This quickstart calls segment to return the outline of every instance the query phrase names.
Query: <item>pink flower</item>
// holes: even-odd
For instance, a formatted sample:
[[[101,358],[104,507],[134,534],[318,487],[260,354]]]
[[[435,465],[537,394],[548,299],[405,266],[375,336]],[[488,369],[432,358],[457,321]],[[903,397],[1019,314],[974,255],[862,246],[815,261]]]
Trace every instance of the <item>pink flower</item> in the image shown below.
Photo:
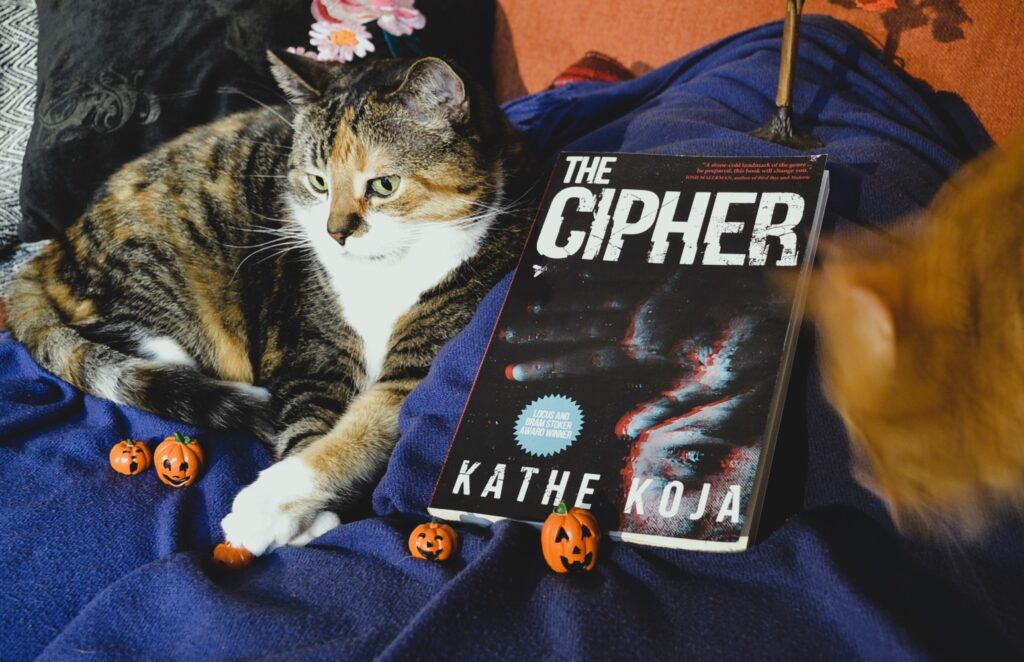
[[[367,23],[378,18],[380,14],[372,5],[371,0],[314,0],[311,9],[314,16],[318,21]]]
[[[375,50],[369,31],[361,24],[351,21],[330,22],[326,21],[317,21],[310,30],[311,44],[319,49],[317,59],[324,61],[337,61],[350,62],[356,57],[364,57],[367,53]]]
[[[311,12],[314,18],[318,22],[339,22],[335,19],[328,13],[326,8],[321,0],[312,0],[311,7]]]
[[[375,50],[371,35],[364,24],[376,20],[381,29],[395,36],[405,36],[425,26],[426,18],[414,6],[415,0],[312,0],[310,10],[316,20],[310,31],[310,43],[318,49],[316,54],[301,48],[288,50],[294,53],[322,60],[350,62],[356,57],[364,57]]]
[[[378,24],[384,31],[396,36],[403,36],[411,34],[414,30],[421,29],[426,25],[426,17],[414,7],[414,0],[370,0],[374,10],[379,13]]]
[[[312,59],[318,59],[318,53],[308,50],[303,47],[288,47],[286,51],[293,54],[303,56]]]

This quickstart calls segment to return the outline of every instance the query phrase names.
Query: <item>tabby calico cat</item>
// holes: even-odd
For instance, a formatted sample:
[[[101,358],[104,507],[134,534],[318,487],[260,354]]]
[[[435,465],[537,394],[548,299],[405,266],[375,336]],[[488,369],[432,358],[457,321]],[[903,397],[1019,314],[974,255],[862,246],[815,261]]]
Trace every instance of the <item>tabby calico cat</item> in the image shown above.
[[[242,113],[193,130],[124,167],[107,182],[88,211],[22,273],[9,292],[9,323],[14,334],[47,369],[89,393],[205,427],[250,429],[271,445],[278,461],[241,492],[222,524],[227,540],[260,554],[283,544],[302,544],[339,523],[332,509],[380,476],[397,436],[397,413],[407,394],[422,380],[440,347],[468,322],[483,294],[514,264],[527,226],[506,208],[524,164],[523,143],[492,100],[438,58],[336,66],[289,54],[271,55],[271,70],[293,106]]]
[[[821,363],[830,399],[844,419],[852,438],[857,479],[887,502],[898,526],[910,532],[964,538],[983,532],[999,509],[1024,505],[1024,183],[1024,139],[1013,145],[981,158],[949,183],[926,212],[883,235],[862,234],[836,239],[825,247],[824,266],[812,287],[809,309],[822,340]]]

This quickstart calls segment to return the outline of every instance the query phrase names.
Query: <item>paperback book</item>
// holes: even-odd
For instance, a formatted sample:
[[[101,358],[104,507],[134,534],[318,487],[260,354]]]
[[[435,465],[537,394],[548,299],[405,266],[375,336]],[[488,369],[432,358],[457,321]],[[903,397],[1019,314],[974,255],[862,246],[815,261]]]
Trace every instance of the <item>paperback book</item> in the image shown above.
[[[744,550],[755,537],[828,187],[825,156],[755,158],[685,157],[631,154],[563,153],[557,161],[433,495],[429,511],[440,518],[486,523],[505,518],[541,523],[558,503],[589,509],[610,537],[643,544],[717,551]],[[782,274],[797,282],[796,295],[777,287]]]

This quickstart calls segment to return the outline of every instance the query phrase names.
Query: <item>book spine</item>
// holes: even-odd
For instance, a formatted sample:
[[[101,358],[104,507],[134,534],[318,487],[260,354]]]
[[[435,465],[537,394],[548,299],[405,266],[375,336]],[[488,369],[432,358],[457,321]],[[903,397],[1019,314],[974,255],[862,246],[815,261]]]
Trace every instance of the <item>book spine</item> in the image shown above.
[[[788,388],[799,334],[802,327],[804,310],[829,188],[828,172],[824,171],[822,175],[814,216],[813,224],[809,233],[797,287],[794,295],[774,392],[771,403],[761,455],[749,499],[748,510],[741,538],[749,542],[755,541],[770,475],[772,462]]]

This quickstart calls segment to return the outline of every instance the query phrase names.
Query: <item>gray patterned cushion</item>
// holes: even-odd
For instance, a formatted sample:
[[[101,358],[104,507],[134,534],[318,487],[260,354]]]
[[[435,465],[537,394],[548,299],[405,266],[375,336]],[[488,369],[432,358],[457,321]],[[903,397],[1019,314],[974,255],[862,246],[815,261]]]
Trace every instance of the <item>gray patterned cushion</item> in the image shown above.
[[[32,125],[36,82],[36,53],[38,34],[35,4],[30,0],[0,0],[0,89],[3,93],[0,97],[0,252],[16,242],[16,226],[20,217],[19,192],[23,156]]]
[[[36,7],[32,0],[0,0],[0,88],[3,92],[0,96],[0,296],[12,274],[39,247],[30,245],[17,246],[17,227],[20,217],[19,190],[23,158],[33,119],[36,81],[36,53],[38,36]]]

